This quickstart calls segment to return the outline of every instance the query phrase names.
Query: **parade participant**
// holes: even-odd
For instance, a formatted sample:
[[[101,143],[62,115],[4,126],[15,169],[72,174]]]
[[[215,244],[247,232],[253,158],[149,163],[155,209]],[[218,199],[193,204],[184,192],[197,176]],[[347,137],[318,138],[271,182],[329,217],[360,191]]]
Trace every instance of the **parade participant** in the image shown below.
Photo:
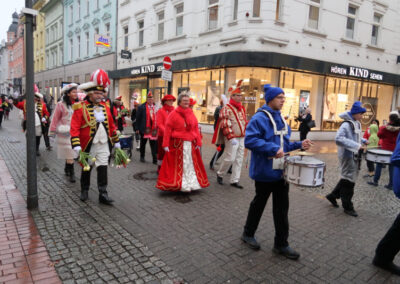
[[[70,133],[71,137],[71,143],[74,150],[78,155],[82,151],[90,155],[96,159],[94,163],[97,169],[97,182],[99,193],[99,202],[110,206],[113,201],[108,195],[107,190],[108,181],[107,168],[112,147],[116,148],[120,148],[119,140],[110,109],[105,102],[102,102],[104,90],[110,82],[107,73],[99,68],[92,76],[90,81],[79,86],[79,88],[87,93],[85,101],[74,104],[73,108],[74,112],[72,116]],[[89,171],[82,169],[81,180],[81,194],[80,199],[85,202],[88,198],[88,193],[90,185],[90,177],[92,166]]]
[[[39,91],[35,84],[34,88],[35,94],[34,92],[35,112],[35,124],[36,146],[36,155],[40,157],[39,149],[41,137],[48,127],[50,113],[49,115],[46,104],[43,101],[43,95],[39,93]],[[25,99],[22,101],[15,101],[14,104],[15,106],[23,111],[23,116],[24,116],[22,124],[23,130],[26,131],[26,101]],[[50,145],[48,137],[45,142],[47,149],[50,150]]]
[[[300,122],[299,130],[300,134],[300,141],[306,140],[308,132],[312,129],[309,126],[309,124],[312,120],[311,109],[308,107],[307,107],[304,112],[304,114],[300,115],[296,120]]]
[[[400,131],[400,121],[399,116],[397,111],[393,111],[389,116],[389,121],[388,125],[381,126],[377,134],[380,139],[381,149],[393,152],[395,148],[396,144],[396,140],[398,135]],[[376,163],[376,167],[374,176],[373,181],[366,182],[371,185],[377,186],[380,178],[382,169],[384,165],[381,163]],[[393,167],[390,163],[388,166],[389,170],[389,183],[383,187],[392,190],[393,186]]]
[[[2,123],[4,114],[5,114],[6,108],[8,106],[5,98],[5,95],[1,95],[0,102],[0,127],[2,127]]]
[[[213,144],[225,144],[224,158],[217,173],[217,182],[222,185],[223,183],[223,177],[227,172],[230,166],[232,165],[232,173],[230,179],[230,185],[237,188],[241,189],[244,187],[239,184],[244,152],[244,139],[246,127],[246,117],[245,110],[241,103],[242,97],[240,86],[241,87],[242,80],[239,80],[237,84],[229,89],[230,99],[229,103],[221,109],[219,120],[216,127],[212,141]]]
[[[225,145],[223,144],[216,144],[217,150],[214,154],[209,164],[210,169],[213,170],[214,170],[214,166],[216,162],[222,155],[224,151]],[[220,105],[215,109],[214,114],[214,126],[213,124],[214,131],[214,133],[219,119],[220,113],[221,110],[224,105],[223,101],[221,98]]]
[[[312,145],[311,141],[307,139],[302,142],[290,142],[290,138],[291,130],[284,119],[281,110],[285,101],[285,93],[281,88],[265,85],[264,87],[266,104],[261,107],[251,119],[246,130],[245,143],[245,147],[251,150],[250,176],[255,182],[256,195],[250,205],[244,231],[241,239],[253,249],[260,249],[260,246],[254,236],[268,199],[272,193],[273,199],[273,216],[275,228],[275,238],[273,251],[290,259],[298,259],[300,254],[290,247],[288,243],[289,227],[288,217],[289,201],[289,185],[283,178],[283,173],[282,168],[276,166],[277,162],[283,158],[286,152],[301,148],[307,150]]]
[[[121,100],[122,100],[122,96],[117,96],[119,97],[116,97],[112,106],[112,114],[116,125],[118,130],[122,133],[125,123],[125,116],[127,115],[125,111],[122,111],[126,109],[125,108]]]
[[[137,129],[136,132],[140,134],[140,161],[145,163],[145,147],[148,139],[150,146],[153,160],[153,164],[157,164],[157,138],[156,115],[156,108],[154,102],[152,92],[148,92],[146,103],[139,106],[137,111],[135,128]]]
[[[338,116],[344,120],[337,132],[335,140],[338,148],[338,156],[340,165],[341,179],[331,193],[326,196],[327,200],[335,207],[339,207],[336,200],[340,198],[342,200],[342,204],[345,213],[351,216],[357,217],[358,215],[355,210],[351,199],[353,198],[355,184],[358,173],[358,163],[361,158],[358,151],[365,148],[364,144],[369,144],[366,140],[361,137],[361,125],[360,121],[363,115],[366,111],[362,106],[361,102],[356,101],[349,112],[344,112]]]
[[[379,120],[375,119],[371,122],[371,124],[370,125],[364,133],[363,138],[367,140],[368,140],[369,144],[368,143],[367,149],[373,148],[377,148],[379,145],[379,138],[377,135],[379,128]],[[374,162],[370,161],[367,160],[366,162],[368,170],[368,174],[364,175],[366,178],[374,176],[375,168]],[[375,124],[373,133],[371,133],[371,126],[373,126]]]
[[[78,102],[77,95],[77,90],[78,84],[72,83],[63,87],[61,91],[62,98],[57,104],[51,121],[50,128],[49,136],[57,136],[57,159],[66,159],[64,171],[69,178],[70,182],[75,183],[74,161],[75,153],[72,148],[71,144],[70,135],[70,131],[71,119],[73,111],[72,107],[74,103]]]
[[[162,146],[164,135],[165,125],[167,118],[169,115],[174,109],[173,104],[176,99],[173,95],[167,95],[162,98],[162,103],[163,107],[157,111],[156,118],[157,131],[158,131],[157,149],[158,153],[157,152],[158,172],[159,172],[165,152]]]
[[[207,176],[200,153],[200,148],[202,143],[198,126],[198,121],[189,105],[189,96],[185,93],[179,95],[178,100],[178,106],[168,117],[165,126],[163,144],[165,154],[156,185],[157,188],[164,191],[177,191],[188,192],[209,186],[209,182]]]
[[[400,266],[393,263],[395,256],[399,253],[400,249],[400,214],[399,214],[389,230],[387,232],[378,245],[375,252],[375,256],[372,263],[376,266],[389,271],[392,273],[400,276]],[[391,158],[391,163],[393,166],[393,189],[396,196],[400,199],[400,135],[398,135],[395,149],[393,154]]]
[[[136,145],[136,150],[139,151],[140,149],[140,136],[138,131],[136,122],[137,110],[139,106],[139,103],[135,100],[133,103],[133,107],[131,111],[131,118],[133,131],[135,135]]]

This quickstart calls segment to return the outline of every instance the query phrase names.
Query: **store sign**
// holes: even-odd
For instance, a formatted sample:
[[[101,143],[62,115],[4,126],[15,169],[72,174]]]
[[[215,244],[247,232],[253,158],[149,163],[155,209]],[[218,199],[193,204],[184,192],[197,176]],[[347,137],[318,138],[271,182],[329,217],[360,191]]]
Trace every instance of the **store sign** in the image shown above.
[[[163,66],[161,65],[157,65],[151,64],[153,65],[146,65],[136,68],[132,69],[131,72],[132,75],[138,75],[152,73],[156,72],[160,72],[163,70]]]
[[[127,50],[121,50],[121,58],[124,59],[131,59],[131,52]]]
[[[356,67],[347,67],[331,66],[330,71],[330,73],[349,76],[360,78],[367,79],[382,81],[383,79],[383,75],[378,73],[371,72],[370,70],[362,68]]]
[[[98,46],[109,48],[111,47],[111,38],[109,36],[105,36],[97,34],[95,34],[95,45]]]

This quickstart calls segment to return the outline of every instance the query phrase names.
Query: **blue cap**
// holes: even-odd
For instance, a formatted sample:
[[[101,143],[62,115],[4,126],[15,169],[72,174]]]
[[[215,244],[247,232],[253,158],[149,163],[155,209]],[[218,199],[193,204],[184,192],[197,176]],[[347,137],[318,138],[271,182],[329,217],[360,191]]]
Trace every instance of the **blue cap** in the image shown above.
[[[359,101],[355,101],[357,102],[354,102],[350,111],[351,116],[352,115],[360,113],[365,113],[366,111],[366,109],[362,107],[362,103]]]
[[[266,102],[267,103],[271,101],[277,96],[280,94],[284,93],[283,89],[282,89],[278,87],[273,87],[269,84],[265,84],[267,85],[264,85],[265,98]]]

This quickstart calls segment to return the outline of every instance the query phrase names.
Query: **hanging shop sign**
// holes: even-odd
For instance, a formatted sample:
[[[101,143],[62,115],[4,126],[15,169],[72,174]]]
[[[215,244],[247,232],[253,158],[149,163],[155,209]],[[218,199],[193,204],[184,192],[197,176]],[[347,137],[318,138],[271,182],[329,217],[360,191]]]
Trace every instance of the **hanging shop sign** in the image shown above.
[[[163,70],[163,66],[162,64],[158,65],[153,64],[151,65],[146,65],[135,68],[132,69],[130,73],[132,74],[130,75],[139,75],[151,73],[160,72]]]
[[[130,51],[126,50],[121,50],[121,54],[120,54],[122,59],[131,59],[131,55],[132,55]]]
[[[379,73],[376,73],[364,68],[355,67],[349,66],[351,67],[343,67],[335,65],[330,67],[330,73],[348,76],[359,78],[381,81],[383,80],[383,75]]]

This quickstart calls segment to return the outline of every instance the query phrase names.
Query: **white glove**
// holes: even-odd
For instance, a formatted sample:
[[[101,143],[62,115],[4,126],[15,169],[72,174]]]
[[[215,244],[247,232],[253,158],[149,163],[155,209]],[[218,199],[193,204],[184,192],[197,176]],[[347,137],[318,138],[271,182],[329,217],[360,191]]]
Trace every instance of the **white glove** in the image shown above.
[[[165,152],[169,152],[169,147],[165,147],[163,148]]]
[[[196,146],[195,149],[200,150],[201,148],[201,146]]]
[[[234,146],[238,144],[238,140],[235,138],[233,138],[230,140],[232,145]]]
[[[76,153],[78,156],[82,148],[79,146],[74,147],[73,149]]]
[[[120,142],[118,142],[114,144],[114,148],[121,148]]]
[[[43,124],[44,123],[46,122],[46,118],[43,117],[42,120]]]

